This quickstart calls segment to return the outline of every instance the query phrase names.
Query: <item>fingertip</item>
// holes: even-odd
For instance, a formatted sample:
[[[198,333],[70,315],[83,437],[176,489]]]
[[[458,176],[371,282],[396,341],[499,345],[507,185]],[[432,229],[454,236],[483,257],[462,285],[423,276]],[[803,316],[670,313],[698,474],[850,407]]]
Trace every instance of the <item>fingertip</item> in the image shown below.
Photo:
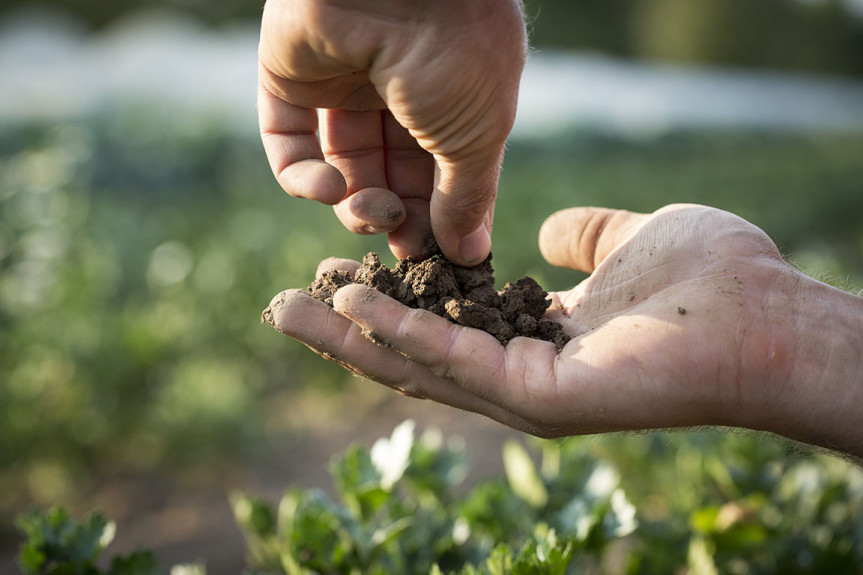
[[[431,200],[430,206],[431,222],[435,237],[442,252],[451,260],[460,265],[468,267],[477,265],[486,259],[491,249],[491,232],[496,194],[485,192],[486,187],[469,187],[457,193],[436,191]]]
[[[368,304],[373,302],[384,295],[373,288],[360,284],[350,284],[337,290],[333,297],[333,308],[339,313],[347,317],[351,317],[351,313],[359,304]]]
[[[468,267],[476,265],[483,262],[489,255],[491,248],[491,237],[488,228],[484,222],[477,229],[465,236],[459,241],[458,250],[458,259],[457,263]]]
[[[320,278],[324,273],[332,271],[340,271],[348,273],[352,279],[361,264],[354,260],[344,258],[332,257],[328,257],[320,262],[316,270],[315,278]]]
[[[435,235],[441,252],[450,260],[459,266],[470,267],[478,265],[486,260],[491,250],[491,236],[487,224],[483,223],[466,235],[460,237],[452,232],[445,232],[435,229]]]
[[[475,265],[482,262],[490,251],[490,237],[504,149],[505,136],[500,142],[500,147],[493,145],[484,146],[470,154],[462,154],[458,157],[435,156],[437,169],[435,186],[430,203],[431,220],[435,235],[445,255],[463,265]],[[480,227],[485,223],[485,233]]]
[[[405,221],[405,207],[401,199],[391,191],[383,188],[365,188],[351,195],[345,199],[345,208],[356,221],[361,233],[387,233],[398,229]]]
[[[278,181],[285,191],[293,196],[317,201],[327,205],[335,205],[345,197],[347,189],[346,181],[339,170],[322,160],[314,159],[308,159],[291,164],[283,169],[278,176]]]
[[[268,323],[277,330],[288,335],[292,333],[290,328],[292,324],[293,315],[296,310],[298,305],[307,304],[309,300],[313,300],[309,294],[302,290],[296,289],[290,289],[282,292],[276,295],[262,314],[262,321]]]
[[[568,260],[568,256],[561,253],[569,249],[569,243],[562,241],[566,238],[567,229],[566,220],[568,211],[572,217],[571,211],[578,208],[573,208],[569,210],[561,210],[554,213],[547,217],[540,228],[538,241],[541,254],[546,261],[551,264],[557,266],[563,266]]]

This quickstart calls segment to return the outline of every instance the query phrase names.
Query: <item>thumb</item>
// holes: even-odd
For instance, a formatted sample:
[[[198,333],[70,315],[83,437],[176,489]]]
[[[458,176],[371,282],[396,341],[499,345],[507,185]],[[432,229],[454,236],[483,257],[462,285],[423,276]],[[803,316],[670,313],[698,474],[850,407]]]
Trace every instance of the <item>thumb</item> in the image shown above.
[[[481,263],[488,255],[491,249],[491,233],[502,155],[498,157],[482,158],[469,162],[437,162],[435,185],[430,204],[430,214],[432,230],[442,252],[451,260],[460,265],[471,266]]]
[[[594,271],[611,252],[635,234],[647,221],[652,216],[623,210],[589,207],[561,210],[551,215],[542,225],[539,235],[540,250],[544,258],[553,265],[569,268],[590,273]]]

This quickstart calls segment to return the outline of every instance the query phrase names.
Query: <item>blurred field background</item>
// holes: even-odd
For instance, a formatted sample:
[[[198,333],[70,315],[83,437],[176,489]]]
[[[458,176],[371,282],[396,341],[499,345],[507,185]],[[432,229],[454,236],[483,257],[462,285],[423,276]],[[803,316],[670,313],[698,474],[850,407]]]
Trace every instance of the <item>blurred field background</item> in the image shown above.
[[[497,471],[500,441],[514,434],[480,418],[400,398],[354,378],[259,323],[259,314],[276,292],[309,284],[318,261],[330,255],[358,258],[371,249],[388,254],[384,239],[354,236],[343,230],[327,207],[285,197],[270,173],[256,133],[254,103],[258,4],[237,0],[5,2],[0,9],[0,544],[4,574],[18,545],[11,519],[29,505],[65,504],[77,512],[98,506],[119,521],[118,546],[150,545],[167,561],[204,559],[213,574],[237,572],[243,545],[229,514],[226,493],[235,488],[276,493],[292,482],[326,487],[326,461],[351,441],[384,435],[405,416],[466,435],[480,475]],[[545,265],[534,240],[545,216],[571,205],[596,205],[650,211],[672,202],[704,203],[733,211],[764,228],[795,264],[819,278],[856,292],[863,284],[863,2],[852,0],[721,0],[531,1],[526,3],[535,49],[524,83],[519,120],[506,159],[495,222],[494,261],[500,283],[531,273],[548,289],[568,288],[584,276]],[[656,435],[658,442],[719,441],[719,433]],[[589,439],[611,451],[626,441],[611,437]],[[741,434],[736,442],[772,442],[770,438]],[[674,486],[655,486],[659,498]]]

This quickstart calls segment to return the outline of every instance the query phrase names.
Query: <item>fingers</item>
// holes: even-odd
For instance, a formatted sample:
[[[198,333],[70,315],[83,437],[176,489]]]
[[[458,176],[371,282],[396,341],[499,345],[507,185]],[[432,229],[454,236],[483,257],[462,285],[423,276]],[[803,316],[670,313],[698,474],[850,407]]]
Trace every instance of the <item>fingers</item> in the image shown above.
[[[383,140],[385,144],[385,158],[386,180],[389,184],[389,188],[398,194],[402,198],[409,198],[429,200],[432,194],[435,171],[435,164],[433,156],[421,147],[407,129],[398,123],[389,111],[383,111],[381,115],[383,131]]]
[[[336,208],[337,216],[347,228],[357,233],[382,233],[396,231],[406,220],[406,210],[403,199],[428,199],[431,194],[434,166],[432,156],[424,151],[403,127],[397,124],[390,113],[375,110],[369,111],[321,110],[321,141],[325,159],[343,174],[347,183],[346,198]]]
[[[429,254],[434,246],[434,237],[432,231],[429,212],[429,201],[422,199],[404,199],[403,203],[406,211],[405,221],[400,227],[388,235],[388,240],[391,251],[397,258],[402,259],[411,256],[424,256]]]
[[[340,289],[334,297],[334,308],[369,333],[371,337],[385,343],[442,378],[453,382],[464,392],[521,417],[542,406],[542,391],[536,387],[553,379],[553,363],[558,356],[554,344],[528,338],[516,338],[505,348],[491,335],[483,331],[456,325],[428,311],[408,308],[372,289],[358,284],[352,284]],[[424,389],[426,396],[433,392]]]
[[[556,212],[545,221],[539,233],[539,244],[542,255],[551,264],[591,273],[614,250],[643,226],[651,216],[622,210],[589,207],[567,209]]]
[[[320,133],[322,150],[327,161],[343,174],[347,183],[348,195],[369,187],[387,188],[385,165],[383,129],[380,111],[353,111],[337,109],[321,109],[320,114]]]
[[[318,125],[316,111],[291,104],[278,98],[262,85],[259,89],[259,112],[262,140],[272,169],[280,184],[289,194],[335,206],[336,214],[345,227],[354,232],[364,234],[395,232],[404,222],[407,212],[401,198],[387,188],[393,187],[407,197],[429,197],[433,170],[433,159],[411,139],[405,130],[384,127],[380,111],[358,112],[328,110],[321,113],[325,120],[321,128],[322,149],[316,132]],[[407,233],[423,227],[423,219],[413,223]],[[384,141],[386,136],[392,138],[393,142]],[[407,255],[420,255],[418,250]]]
[[[335,212],[344,226],[354,233],[371,234],[393,231],[403,222],[405,213],[401,200],[387,189],[383,143],[383,130],[379,111],[351,111],[334,109],[320,111],[321,125],[320,134],[323,152],[327,161],[344,176],[346,183],[346,197],[336,205]]]
[[[288,290],[277,295],[264,313],[264,319],[281,332],[300,341],[321,355],[338,363],[350,371],[374,380],[411,397],[427,398],[447,405],[485,415],[510,426],[524,429],[529,427],[523,420],[507,411],[464,390],[454,382],[405,357],[392,349],[374,343],[364,336],[360,327],[325,304],[313,298],[301,290]]]
[[[410,133],[394,119],[391,113],[383,112],[384,139],[386,143],[386,178],[390,188],[401,198],[405,212],[404,222],[389,234],[388,240],[392,253],[400,260],[409,256],[426,256],[434,242],[430,219],[429,203],[432,193],[435,171],[434,159],[431,154],[422,149]]]
[[[259,123],[262,140],[271,169],[284,190],[292,196],[311,199],[333,206],[346,195],[346,182],[337,169],[325,163],[323,154],[317,136],[317,118],[316,111],[291,104],[279,98],[260,83],[258,91],[258,101]]]
[[[320,262],[317,268],[315,276],[316,278],[320,278],[325,273],[331,271],[339,271],[346,272],[352,279],[359,268],[361,264],[355,260],[333,257],[329,257]]]
[[[398,228],[404,222],[406,213],[404,205],[401,199],[390,191],[382,188],[367,188],[349,195],[334,207],[335,213],[344,226],[350,231],[360,234],[374,234],[391,232]]]

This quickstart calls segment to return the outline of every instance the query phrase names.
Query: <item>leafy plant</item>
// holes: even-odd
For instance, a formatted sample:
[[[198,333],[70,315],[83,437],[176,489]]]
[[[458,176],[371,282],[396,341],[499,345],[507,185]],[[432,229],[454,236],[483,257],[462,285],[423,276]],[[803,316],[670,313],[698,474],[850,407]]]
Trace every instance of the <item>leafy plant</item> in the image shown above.
[[[406,422],[370,450],[355,446],[332,464],[338,498],[334,501],[319,490],[291,490],[276,508],[256,497],[237,495],[233,498],[235,516],[250,545],[249,563],[261,574],[310,575],[320,573],[418,573],[470,575],[559,574],[579,572],[664,573],[688,569],[693,573],[856,573],[863,560],[863,471],[835,457],[796,453],[791,446],[751,434],[693,433],[687,436],[633,435],[610,436],[604,443],[581,437],[559,442],[537,441],[533,452],[515,441],[504,445],[505,478],[483,482],[466,491],[460,487],[466,463],[461,445],[428,431],[415,439],[411,422]]]
[[[108,568],[104,570],[97,567],[101,554],[114,538],[117,526],[98,512],[89,513],[82,521],[73,520],[64,508],[55,507],[47,511],[33,510],[18,518],[17,527],[27,540],[22,544],[18,559],[23,575],[162,575],[166,572],[159,567],[154,554],[147,549],[113,557]],[[169,575],[206,575],[206,568],[198,563],[172,566]]]
[[[276,509],[256,497],[234,495],[233,511],[250,547],[249,562],[261,573],[287,573],[291,575],[310,575],[316,573],[564,573],[573,562],[596,562],[609,541],[629,535],[635,527],[634,509],[603,466],[585,470],[583,483],[558,483],[548,467],[542,475],[522,445],[509,443],[505,452],[508,481],[487,482],[465,493],[458,489],[465,476],[466,458],[459,442],[445,442],[439,433],[427,432],[416,438],[412,421],[397,426],[391,438],[379,440],[370,450],[355,446],[331,465],[339,501],[333,501],[319,490],[292,490],[284,496]]]
[[[796,452],[788,445],[752,434],[618,435],[601,442],[587,438],[532,442],[533,450],[515,441],[504,445],[504,477],[486,480],[465,490],[466,458],[462,442],[429,429],[418,436],[409,420],[369,448],[354,445],[332,463],[336,499],[317,489],[291,488],[276,506],[254,495],[235,494],[230,498],[235,517],[246,539],[248,575],[384,574],[461,575],[559,575],[584,572],[622,574],[688,572],[696,574],[730,573],[855,574],[863,562],[863,470],[837,458]],[[19,555],[25,575],[143,575],[160,572],[148,552],[115,558],[107,572],[93,566],[113,535],[114,526],[96,513],[77,523],[57,508],[46,513],[32,512],[19,520],[19,528],[29,538]],[[203,566],[174,567],[170,575],[203,575]]]
[[[19,561],[23,574],[29,575],[157,575],[162,573],[152,553],[147,551],[135,552],[127,556],[115,557],[107,570],[103,571],[96,567],[99,556],[115,535],[116,525],[98,513],[91,513],[82,522],[74,521],[63,508],[54,508],[46,512],[34,510],[19,518],[17,526],[27,539],[19,554]]]

